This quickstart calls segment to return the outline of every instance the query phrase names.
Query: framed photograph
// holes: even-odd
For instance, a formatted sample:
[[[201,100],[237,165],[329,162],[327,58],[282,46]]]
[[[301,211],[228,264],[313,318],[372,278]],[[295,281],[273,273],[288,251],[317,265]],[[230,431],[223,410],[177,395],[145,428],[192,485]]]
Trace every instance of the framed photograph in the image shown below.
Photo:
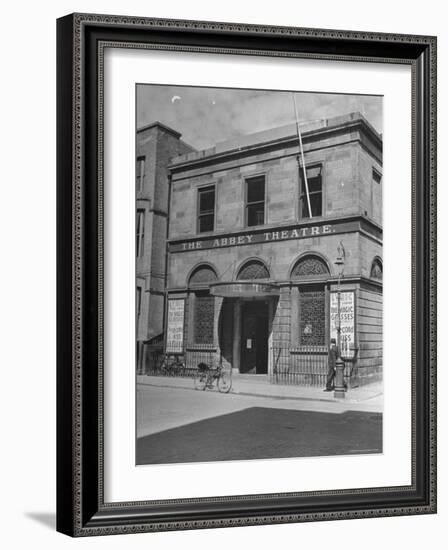
[[[75,14],[58,19],[58,168],[58,453],[57,530],[72,536],[82,536],[432,513],[436,508],[436,37],[83,14]]]

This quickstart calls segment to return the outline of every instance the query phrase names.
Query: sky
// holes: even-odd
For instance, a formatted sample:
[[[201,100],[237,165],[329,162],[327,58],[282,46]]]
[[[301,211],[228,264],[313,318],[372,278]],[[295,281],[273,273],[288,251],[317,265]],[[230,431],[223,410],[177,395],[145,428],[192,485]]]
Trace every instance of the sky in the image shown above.
[[[198,150],[214,146],[216,143],[295,122],[293,97],[292,92],[220,88],[204,88],[185,86],[173,86],[146,84],[138,84],[137,89],[137,128],[158,121],[180,132],[183,140]],[[382,97],[374,96],[302,92],[295,92],[299,121],[302,122],[341,115],[356,111],[360,111],[378,132],[382,133]]]

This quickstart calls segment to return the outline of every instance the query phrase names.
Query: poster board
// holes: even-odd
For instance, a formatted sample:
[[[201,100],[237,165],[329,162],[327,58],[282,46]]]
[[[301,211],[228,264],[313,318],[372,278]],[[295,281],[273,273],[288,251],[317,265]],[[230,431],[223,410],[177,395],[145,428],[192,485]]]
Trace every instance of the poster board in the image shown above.
[[[168,302],[167,329],[166,349],[166,353],[183,353],[184,329],[185,305],[185,299],[170,299]]]
[[[344,291],[340,292],[341,336],[341,355],[344,356],[349,355],[350,346],[351,347],[355,346],[355,291]],[[334,338],[337,342],[338,335],[337,333],[338,321],[338,291],[330,292],[330,339]]]

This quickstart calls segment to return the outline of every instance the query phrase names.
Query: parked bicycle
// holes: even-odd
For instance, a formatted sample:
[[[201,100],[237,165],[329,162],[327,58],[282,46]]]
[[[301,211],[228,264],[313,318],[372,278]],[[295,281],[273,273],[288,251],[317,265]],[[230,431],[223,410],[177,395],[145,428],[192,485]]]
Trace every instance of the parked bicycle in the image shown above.
[[[224,393],[228,393],[232,386],[232,381],[231,372],[227,370],[221,365],[215,368],[212,368],[205,363],[200,363],[198,366],[198,370],[194,378],[194,387],[198,390],[212,389],[215,382],[219,392]]]
[[[185,363],[181,355],[177,354],[165,354],[162,359],[157,369],[160,374],[166,376],[181,376],[185,368]]]

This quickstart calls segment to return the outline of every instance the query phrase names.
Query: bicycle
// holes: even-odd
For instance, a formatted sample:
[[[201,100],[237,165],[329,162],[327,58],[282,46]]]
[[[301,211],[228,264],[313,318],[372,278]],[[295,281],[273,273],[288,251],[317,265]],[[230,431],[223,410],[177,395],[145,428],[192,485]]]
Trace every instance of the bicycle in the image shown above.
[[[224,393],[228,393],[232,386],[231,372],[228,371],[221,365],[214,369],[205,363],[200,363],[198,366],[198,370],[194,377],[194,386],[196,390],[204,390],[207,388],[212,389],[215,381],[219,392]]]
[[[178,354],[165,354],[158,368],[160,374],[167,376],[175,376],[181,374],[185,369],[185,363]]]

